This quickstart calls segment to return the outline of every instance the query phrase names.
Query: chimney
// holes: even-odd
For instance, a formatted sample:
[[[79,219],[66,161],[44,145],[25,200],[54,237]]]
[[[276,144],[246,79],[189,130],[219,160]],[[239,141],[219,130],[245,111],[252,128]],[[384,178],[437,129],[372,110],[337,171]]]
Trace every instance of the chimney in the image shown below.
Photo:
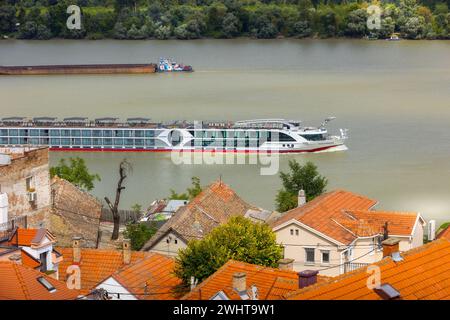
[[[73,249],[73,262],[76,263],[80,263],[81,259],[81,251],[80,247],[81,237],[75,236],[77,237],[73,237],[72,245]]]
[[[382,240],[383,254],[383,258],[388,256],[392,256],[393,253],[398,253],[399,251],[399,244],[400,240],[398,239],[393,238],[389,238],[383,241]]]
[[[298,207],[299,207],[303,206],[306,202],[306,198],[305,191],[302,189],[300,189],[298,193]]]
[[[317,281],[317,275],[319,271],[315,270],[306,270],[298,273],[299,279],[299,288],[301,289],[311,285],[314,285]]]
[[[246,291],[247,288],[246,283],[246,274],[241,272],[239,272],[233,274],[232,283],[233,289],[234,289],[238,292],[242,292]]]
[[[293,267],[294,259],[284,258],[285,259],[280,259],[278,262],[278,268],[281,270],[292,271],[293,269]]]
[[[129,264],[131,261],[131,243],[130,239],[123,239],[123,263],[125,264]]]

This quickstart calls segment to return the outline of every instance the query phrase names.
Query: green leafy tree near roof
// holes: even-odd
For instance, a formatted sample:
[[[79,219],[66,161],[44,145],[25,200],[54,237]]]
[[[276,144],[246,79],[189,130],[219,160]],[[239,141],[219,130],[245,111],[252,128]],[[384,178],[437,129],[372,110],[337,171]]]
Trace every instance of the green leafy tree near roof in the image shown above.
[[[130,239],[131,243],[131,249],[136,251],[140,250],[143,246],[156,232],[156,227],[152,224],[153,225],[148,225],[144,223],[130,223],[126,225],[126,229],[124,232],[124,237]]]
[[[191,187],[187,189],[187,193],[183,193],[179,194],[177,193],[172,189],[170,190],[171,194],[169,197],[170,200],[190,200],[196,197],[203,189],[200,183],[200,178],[196,177],[192,177],[191,179],[192,183]]]
[[[235,216],[230,219],[228,223],[217,227],[202,240],[194,240],[190,241],[185,249],[180,250],[176,261],[175,274],[182,279],[185,284],[189,284],[191,277],[195,277],[200,282],[212,274],[229,260],[232,259],[249,263],[270,267],[276,267],[279,259],[282,259],[282,249],[276,242],[276,236],[267,224],[255,223],[248,219],[240,216]]]
[[[80,188],[84,190],[89,191],[93,189],[95,180],[101,181],[99,174],[90,174],[88,169],[85,163],[84,159],[77,157],[73,158],[69,158],[69,164],[67,164],[65,159],[60,159],[58,165],[50,168],[50,176],[52,177],[57,176],[70,182]]]
[[[326,178],[320,175],[315,164],[309,161],[302,165],[295,160],[290,160],[289,163],[290,172],[281,172],[280,177],[282,181],[283,188],[279,190],[276,199],[276,206],[278,211],[284,212],[297,207],[298,191],[302,189],[305,190],[306,200],[309,201],[325,192],[328,181]]]

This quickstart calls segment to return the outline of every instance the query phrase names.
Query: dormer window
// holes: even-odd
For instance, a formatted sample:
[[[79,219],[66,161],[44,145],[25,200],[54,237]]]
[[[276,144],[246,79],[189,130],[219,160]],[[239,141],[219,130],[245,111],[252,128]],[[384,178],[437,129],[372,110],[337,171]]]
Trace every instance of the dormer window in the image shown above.
[[[299,231],[297,228],[295,231],[295,235],[298,236],[299,236]]]
[[[294,235],[294,229],[290,229],[290,235]]]

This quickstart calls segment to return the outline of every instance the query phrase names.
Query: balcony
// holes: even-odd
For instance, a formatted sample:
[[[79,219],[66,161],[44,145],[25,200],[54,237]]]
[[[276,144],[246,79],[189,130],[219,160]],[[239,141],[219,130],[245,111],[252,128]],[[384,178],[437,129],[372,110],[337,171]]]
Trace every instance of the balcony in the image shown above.
[[[360,268],[366,267],[370,264],[366,263],[359,263],[345,262],[343,266],[343,272],[345,273],[356,270]]]

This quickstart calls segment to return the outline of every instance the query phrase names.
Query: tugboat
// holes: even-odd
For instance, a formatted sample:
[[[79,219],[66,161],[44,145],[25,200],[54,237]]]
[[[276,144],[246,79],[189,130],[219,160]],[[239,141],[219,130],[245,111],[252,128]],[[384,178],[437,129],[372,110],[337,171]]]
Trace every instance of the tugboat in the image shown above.
[[[164,58],[160,58],[158,66],[158,72],[193,72],[193,68],[189,65],[178,64],[178,63],[170,59]]]
[[[400,39],[398,35],[398,33],[394,33],[390,36],[391,37],[385,40],[392,41],[399,41]]]

